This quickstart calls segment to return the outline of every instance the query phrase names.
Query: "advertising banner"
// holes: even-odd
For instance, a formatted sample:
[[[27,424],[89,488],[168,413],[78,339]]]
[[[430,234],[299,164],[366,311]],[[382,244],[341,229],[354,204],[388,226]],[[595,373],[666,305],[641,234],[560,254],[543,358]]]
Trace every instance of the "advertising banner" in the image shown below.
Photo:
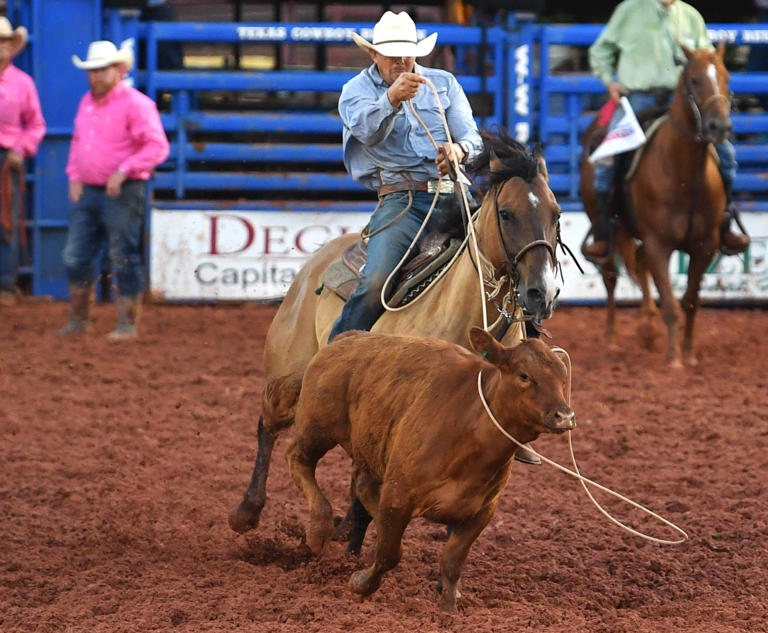
[[[370,217],[369,213],[332,212],[206,211],[152,210],[150,286],[155,299],[175,301],[192,300],[261,300],[282,298],[307,257],[327,242],[345,233],[360,231]],[[768,213],[743,213],[742,218],[753,240],[747,255],[735,257],[717,256],[703,279],[701,297],[704,302],[768,301]],[[589,228],[587,216],[580,212],[566,212],[561,219],[563,240],[575,253],[586,273],[582,275],[568,255],[557,249],[564,276],[560,300],[565,303],[600,302],[605,301],[605,289],[598,269],[580,256],[581,243]],[[675,252],[670,261],[670,272],[677,297],[681,296],[687,286],[687,255]],[[616,296],[618,301],[638,301],[641,295],[639,289],[623,271],[617,283]]]

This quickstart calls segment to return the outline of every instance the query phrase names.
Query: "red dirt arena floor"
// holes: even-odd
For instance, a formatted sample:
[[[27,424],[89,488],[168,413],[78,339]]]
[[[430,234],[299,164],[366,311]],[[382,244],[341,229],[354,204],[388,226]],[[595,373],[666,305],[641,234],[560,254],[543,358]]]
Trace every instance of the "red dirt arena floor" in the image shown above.
[[[345,557],[342,543],[334,543],[324,559],[313,559],[302,544],[306,506],[286,473],[284,437],[277,446],[260,528],[242,537],[229,530],[227,516],[241,498],[251,473],[262,384],[261,358],[265,333],[276,308],[257,304],[230,306],[145,306],[139,342],[110,345],[104,337],[114,324],[114,307],[97,305],[94,332],[78,340],[62,340],[55,335],[68,309],[64,303],[23,303],[0,310],[0,632],[333,632],[394,633],[521,631],[582,633],[659,632],[723,633],[768,631],[768,310],[704,308],[700,315],[697,341],[701,364],[695,369],[669,370],[661,349],[641,349],[634,335],[637,310],[620,310],[618,347],[609,349],[601,340],[603,309],[563,306],[546,325],[574,360],[573,403],[579,424],[573,438],[582,473],[650,507],[688,531],[691,540],[679,546],[661,546],[632,536],[607,521],[587,499],[577,482],[552,468],[516,465],[496,514],[471,551],[464,571],[458,617],[440,614],[435,590],[444,528],[416,519],[405,533],[403,560],[370,599],[358,603],[345,587],[350,573],[363,563]],[[346,507],[349,461],[337,448],[319,466],[319,478],[339,515]],[[600,494],[606,507],[646,531],[672,539],[673,532]],[[562,463],[568,462],[566,437],[540,437],[537,450]],[[363,548],[362,560],[371,558],[373,530]]]

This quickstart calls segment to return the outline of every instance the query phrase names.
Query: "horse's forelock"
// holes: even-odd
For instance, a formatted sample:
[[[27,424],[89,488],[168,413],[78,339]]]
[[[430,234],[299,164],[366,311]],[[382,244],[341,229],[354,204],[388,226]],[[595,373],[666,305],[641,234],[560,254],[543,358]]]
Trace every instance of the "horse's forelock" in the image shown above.
[[[488,170],[489,183],[491,185],[506,181],[513,177],[519,177],[528,182],[532,182],[539,172],[539,165],[536,154],[530,152],[525,145],[512,138],[501,129],[495,135],[487,132],[482,133],[484,144],[483,152],[470,165],[470,171],[478,173]],[[501,169],[492,170],[488,169],[492,155],[496,156],[501,164]]]

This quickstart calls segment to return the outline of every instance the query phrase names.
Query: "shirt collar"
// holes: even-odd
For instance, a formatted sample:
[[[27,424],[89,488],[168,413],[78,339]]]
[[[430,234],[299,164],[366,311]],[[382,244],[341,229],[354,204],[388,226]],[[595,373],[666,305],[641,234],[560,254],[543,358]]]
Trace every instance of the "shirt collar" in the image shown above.
[[[102,97],[98,99],[89,90],[92,100],[96,103],[100,105],[105,105],[109,103],[121,94],[125,90],[126,86],[125,79],[121,80],[111,89]]]

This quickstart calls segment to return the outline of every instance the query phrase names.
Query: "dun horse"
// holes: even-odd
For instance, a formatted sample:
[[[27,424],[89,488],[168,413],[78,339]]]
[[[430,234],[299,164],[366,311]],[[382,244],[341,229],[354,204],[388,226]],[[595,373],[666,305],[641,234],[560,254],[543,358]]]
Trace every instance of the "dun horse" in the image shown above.
[[[558,242],[560,208],[548,183],[548,175],[543,157],[533,155],[522,145],[502,135],[498,137],[486,136],[486,148],[473,167],[489,169],[490,185],[473,222],[480,257],[467,245],[444,276],[417,301],[403,310],[384,313],[372,328],[374,332],[432,336],[470,347],[467,333],[472,325],[483,326],[483,300],[491,323],[498,318],[500,309],[515,312],[520,307],[535,323],[551,315],[558,291],[555,275],[557,265],[555,251]],[[326,345],[329,332],[344,304],[334,293],[326,289],[317,295],[325,269],[351,244],[360,238],[360,234],[348,234],[330,242],[311,257],[294,280],[272,322],[266,337],[264,367],[266,385],[276,377],[303,372],[318,350]],[[255,527],[266,500],[266,485],[272,450],[279,432],[293,423],[292,416],[261,416],[258,427],[258,450],[251,481],[242,501],[229,518],[231,529],[242,534]],[[516,321],[502,339],[508,346],[524,338],[522,323]],[[481,297],[477,265],[481,265],[485,292],[493,298]]]
[[[693,349],[694,320],[699,304],[699,292],[703,275],[718,250],[719,230],[725,207],[725,193],[710,144],[722,142],[733,129],[730,118],[729,75],[723,64],[723,44],[714,52],[704,49],[692,51],[682,47],[688,60],[680,77],[669,113],[645,147],[643,155],[631,180],[623,184],[623,205],[614,244],[629,273],[642,289],[643,331],[652,344],[655,317],[658,313],[651,293],[649,272],[659,292],[662,316],[668,330],[667,360],[673,367],[681,367],[683,362],[697,364]],[[669,272],[669,260],[674,249],[689,253],[688,284],[682,300],[685,322],[682,343],[678,331],[682,308],[674,294]],[[617,263],[612,259],[600,267],[607,292],[607,312],[606,335],[610,343],[614,335]],[[582,197],[587,214],[594,220],[596,208],[592,166],[586,159],[589,143],[585,141],[581,172]],[[635,237],[642,241],[641,247],[636,246]],[[594,123],[587,132],[587,140],[594,127]]]

